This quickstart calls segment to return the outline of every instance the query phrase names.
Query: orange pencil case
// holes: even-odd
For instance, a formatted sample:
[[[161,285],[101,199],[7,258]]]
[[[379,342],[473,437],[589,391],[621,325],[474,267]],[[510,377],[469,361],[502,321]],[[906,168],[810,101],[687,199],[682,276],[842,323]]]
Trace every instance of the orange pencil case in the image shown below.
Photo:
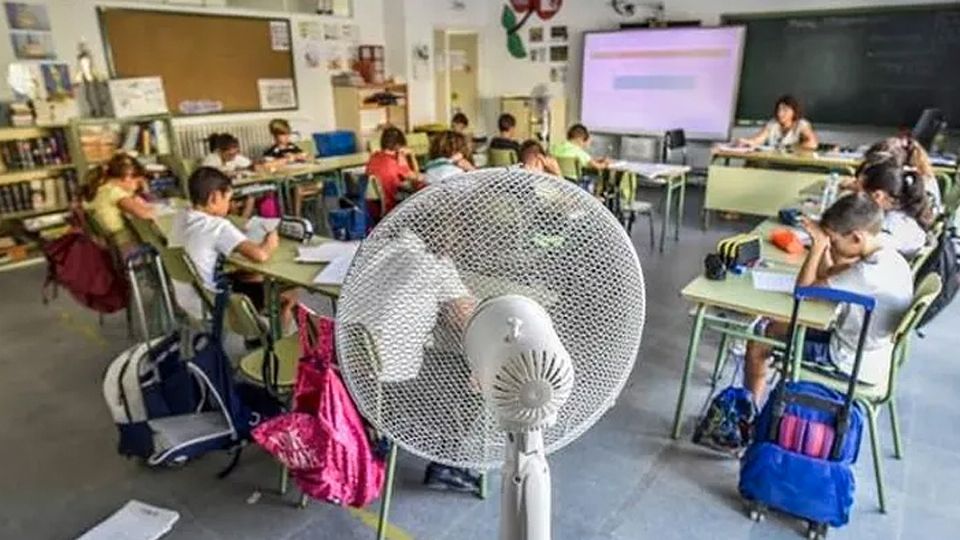
[[[785,228],[778,228],[771,232],[770,237],[770,242],[778,248],[790,254],[800,254],[804,252],[804,246],[797,234],[790,230]]]

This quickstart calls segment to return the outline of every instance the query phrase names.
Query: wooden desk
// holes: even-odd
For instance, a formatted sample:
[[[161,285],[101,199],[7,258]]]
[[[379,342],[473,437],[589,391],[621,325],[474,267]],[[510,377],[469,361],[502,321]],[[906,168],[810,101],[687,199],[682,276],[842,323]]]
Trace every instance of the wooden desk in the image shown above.
[[[714,381],[718,378],[722,365],[728,338],[733,337],[765,342],[775,346],[784,347],[784,343],[768,338],[755,337],[746,325],[733,320],[708,313],[709,309],[730,311],[751,316],[758,316],[789,323],[794,301],[790,294],[756,290],[753,286],[751,273],[748,271],[741,275],[728,274],[724,281],[712,281],[703,276],[697,277],[681,290],[681,296],[696,305],[695,314],[680,384],[680,389],[671,433],[674,439],[679,438],[687,388],[694,363],[698,354],[702,333],[705,326],[722,334],[718,359],[714,369]],[[798,316],[798,330],[793,348],[794,353],[798,355],[802,353],[806,329],[828,330],[833,322],[837,306],[831,303],[817,302],[802,303]],[[780,225],[768,219],[753,231],[764,240],[761,249],[762,257],[772,265],[771,271],[797,272],[806,255],[788,255],[768,242],[770,230]]]
[[[672,210],[672,200],[674,192],[678,192],[676,207],[674,240],[678,241],[683,218],[686,181],[686,175],[693,169],[689,166],[669,164],[637,162],[619,160],[609,163],[608,170],[622,174],[621,183],[626,179],[634,181],[640,185],[656,186],[664,189],[663,209],[660,240],[660,253],[664,250],[666,232]],[[635,190],[630,192],[635,196]]]

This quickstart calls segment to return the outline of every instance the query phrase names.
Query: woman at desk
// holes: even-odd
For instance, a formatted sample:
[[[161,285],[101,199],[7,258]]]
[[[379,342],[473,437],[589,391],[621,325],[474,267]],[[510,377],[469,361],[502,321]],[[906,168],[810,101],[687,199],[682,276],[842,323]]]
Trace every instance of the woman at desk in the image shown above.
[[[818,141],[810,123],[803,116],[801,105],[797,99],[790,95],[784,95],[777,100],[774,111],[776,115],[754,137],[738,139],[736,143],[753,147],[764,145],[780,149],[785,148],[791,148],[807,150],[815,150],[818,145]]]

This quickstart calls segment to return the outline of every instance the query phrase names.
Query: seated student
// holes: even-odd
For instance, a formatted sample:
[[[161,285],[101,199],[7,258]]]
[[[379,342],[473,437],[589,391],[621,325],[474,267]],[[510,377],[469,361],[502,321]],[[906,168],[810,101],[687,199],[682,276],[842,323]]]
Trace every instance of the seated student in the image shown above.
[[[290,139],[292,131],[289,123],[283,119],[273,119],[268,123],[268,128],[274,140],[274,144],[264,152],[264,157],[268,168],[273,161],[279,161],[283,164],[306,161],[309,156]],[[296,183],[293,195],[293,212],[295,216],[300,216],[302,212],[303,201],[306,197],[317,194],[321,191],[315,183]],[[265,204],[279,206],[278,202],[274,197],[269,203],[261,202],[261,206]],[[279,208],[269,212],[261,212],[272,214],[279,213]]]
[[[389,126],[382,132],[380,140],[380,149],[371,156],[366,167],[366,173],[377,177],[381,185],[384,211],[388,212],[395,206],[397,193],[401,190],[413,191],[420,177],[411,168],[409,163],[410,153],[406,146],[406,138],[403,132],[397,127]]]
[[[580,162],[581,167],[588,167],[596,169],[600,169],[605,168],[608,164],[608,160],[604,158],[595,159],[588,153],[587,149],[589,145],[590,137],[589,132],[585,126],[581,124],[575,124],[567,130],[567,140],[552,146],[550,153],[556,158],[574,158]]]
[[[897,158],[879,160],[874,157],[862,164],[857,173],[860,189],[869,194],[884,212],[882,232],[884,241],[908,259],[912,259],[927,241],[926,229],[932,224],[934,218],[929,203],[924,183],[918,172],[908,167],[904,167],[901,160]]]
[[[170,247],[182,247],[195,266],[204,286],[211,290],[216,290],[215,275],[217,261],[220,256],[227,257],[236,252],[253,262],[267,262],[280,244],[277,230],[267,233],[261,242],[253,242],[227,218],[231,205],[232,187],[230,178],[220,170],[210,167],[199,167],[188,179],[189,196],[192,207],[179,213],[174,220],[169,239]],[[232,281],[232,291],[247,295],[258,310],[263,310],[266,302],[262,277],[255,274],[235,272]],[[292,307],[294,303],[290,295],[281,295],[281,311],[285,328],[292,320]]]
[[[435,135],[431,142],[429,155],[430,159],[425,167],[424,183],[429,184],[439,183],[454,175],[475,169],[472,163],[465,157],[469,150],[469,146],[465,135],[449,130]]]
[[[463,112],[459,112],[454,114],[451,120],[451,127],[452,131],[466,135],[469,125],[469,121],[467,116]]]
[[[521,145],[519,154],[520,168],[534,172],[551,174],[558,176],[562,176],[559,166],[555,158],[547,156],[541,144],[535,140],[531,139],[526,141]]]
[[[798,100],[790,95],[784,95],[777,100],[774,107],[774,116],[755,137],[737,139],[737,143],[753,147],[764,145],[781,149],[788,148],[794,148],[806,150],[815,150],[818,145],[818,140],[809,121],[804,118],[802,108]]]
[[[489,144],[489,149],[506,150],[512,150],[519,156],[521,148],[519,143],[514,137],[514,133],[516,124],[516,120],[514,116],[508,113],[500,114],[498,121],[499,136],[492,138]]]
[[[925,149],[914,139],[910,136],[899,139],[900,144],[904,147],[905,155],[905,164],[915,169],[923,180],[930,207],[934,216],[938,216],[944,212],[942,195],[935,172]]]
[[[859,381],[873,385],[885,385],[889,374],[893,346],[892,335],[912,301],[913,279],[907,262],[894,250],[886,246],[879,238],[884,213],[873,199],[864,193],[854,193],[841,198],[823,214],[819,225],[809,221],[803,224],[813,240],[810,250],[797,278],[797,286],[825,286],[873,297],[878,301],[872,316],[865,343]],[[820,364],[820,368],[840,377],[851,375],[864,315],[862,308],[854,306],[841,306],[834,329],[830,333],[807,331],[803,353],[804,361]],[[746,386],[759,406],[765,393],[767,366],[772,347],[751,341],[747,348],[745,370]],[[787,338],[788,327],[783,323],[769,323],[764,335],[781,339]]]
[[[238,139],[229,133],[213,133],[208,139],[209,152],[201,162],[201,166],[216,168],[229,175],[232,175],[241,170],[249,169],[253,166],[253,162],[241,153]]]
[[[86,206],[92,213],[98,225],[117,245],[122,246],[132,243],[133,237],[127,232],[123,216],[127,214],[142,219],[152,219],[154,215],[153,210],[137,192],[146,191],[146,172],[143,166],[133,157],[125,153],[117,153],[107,163],[90,171],[85,179],[85,194],[87,202]]]

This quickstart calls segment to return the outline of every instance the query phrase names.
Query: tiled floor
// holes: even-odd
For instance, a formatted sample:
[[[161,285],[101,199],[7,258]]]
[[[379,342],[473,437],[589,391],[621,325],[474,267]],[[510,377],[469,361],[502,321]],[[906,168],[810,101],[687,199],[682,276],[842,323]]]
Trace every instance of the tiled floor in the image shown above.
[[[169,539],[368,539],[375,534],[368,524],[377,507],[364,514],[315,503],[300,511],[275,496],[278,468],[258,450],[247,451],[237,472],[223,481],[214,477],[226,458],[215,454],[177,470],[150,470],[115,454],[115,433],[101,395],[101,378],[108,361],[128,344],[123,316],[109,316],[104,326],[65,296],[45,307],[40,301],[43,267],[0,273],[0,528],[0,539],[71,539],[132,498],[178,510],[182,516]],[[676,442],[667,438],[690,324],[685,305],[677,290],[700,270],[703,256],[724,233],[747,225],[718,224],[707,234],[697,228],[698,195],[688,198],[688,217],[681,241],[661,256],[650,251],[643,225],[634,231],[647,282],[647,322],[639,362],[617,406],[579,440],[552,456],[554,537],[558,539],[697,539],[800,538],[801,524],[778,516],[756,525],[745,517],[736,491],[737,463],[688,443],[691,419],[704,399],[715,340],[709,335],[694,375],[684,440]],[[960,537],[960,364],[956,360],[960,306],[957,302],[929,326],[926,339],[918,339],[903,376],[900,403],[907,459],[892,460],[887,418],[881,418],[890,513],[877,513],[873,475],[867,447],[858,468],[857,502],[850,526],[830,533],[835,538],[936,540]],[[402,456],[391,520],[396,527],[394,537],[450,540],[496,538],[498,507],[496,492],[487,501],[422,489],[423,462]],[[256,490],[263,494],[253,505],[247,501]]]

